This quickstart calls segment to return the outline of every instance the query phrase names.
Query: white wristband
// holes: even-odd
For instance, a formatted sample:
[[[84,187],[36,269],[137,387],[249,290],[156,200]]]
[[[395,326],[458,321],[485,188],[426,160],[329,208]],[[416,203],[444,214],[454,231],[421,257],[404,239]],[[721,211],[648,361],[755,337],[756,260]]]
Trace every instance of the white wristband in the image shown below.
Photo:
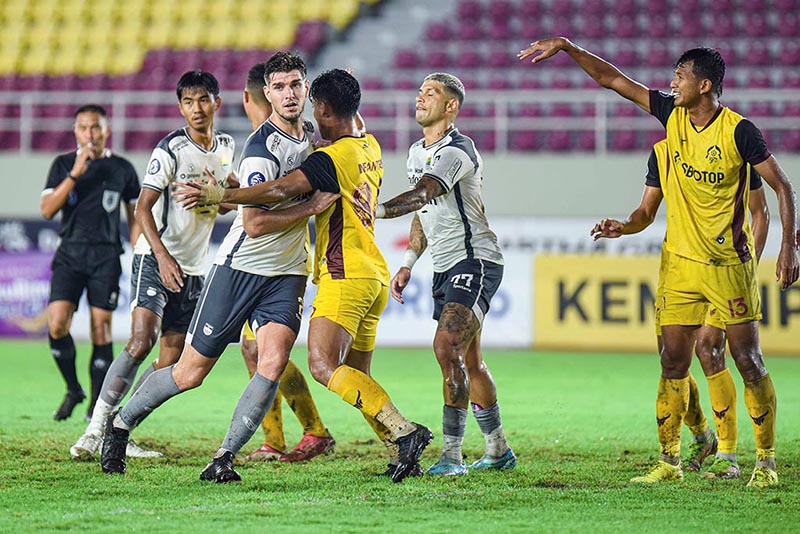
[[[383,204],[379,204],[376,206],[375,213],[375,218],[377,219],[381,219],[385,217],[386,211],[386,210]]]
[[[414,250],[410,249],[406,249],[401,265],[401,267],[405,267],[411,270],[419,258],[418,254]]]

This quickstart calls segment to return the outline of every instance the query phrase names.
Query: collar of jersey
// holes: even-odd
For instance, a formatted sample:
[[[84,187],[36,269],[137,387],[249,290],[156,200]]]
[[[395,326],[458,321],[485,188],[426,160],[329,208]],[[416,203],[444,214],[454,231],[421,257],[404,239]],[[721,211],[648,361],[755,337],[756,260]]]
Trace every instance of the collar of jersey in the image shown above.
[[[184,134],[188,141],[204,153],[214,152],[217,147],[217,131],[214,129],[213,134],[214,141],[211,149],[207,149],[194,141],[189,134],[186,126],[182,130]]]
[[[275,129],[277,133],[289,140],[293,141],[294,143],[299,144],[305,141],[307,136],[304,128],[303,131],[303,138],[299,140],[291,136],[286,133],[269,119],[267,119],[266,123],[268,123]]]
[[[690,117],[689,121],[692,127],[696,133],[701,133],[707,129],[715,122],[722,112],[724,108],[723,104],[719,104],[718,108],[710,121],[702,128],[698,130],[696,126],[692,123]]]
[[[436,146],[441,143],[446,139],[456,133],[458,133],[457,127],[453,127],[453,128],[446,132],[444,136],[431,145],[425,145],[425,141],[423,136],[422,143],[423,148],[428,149],[432,147]]]

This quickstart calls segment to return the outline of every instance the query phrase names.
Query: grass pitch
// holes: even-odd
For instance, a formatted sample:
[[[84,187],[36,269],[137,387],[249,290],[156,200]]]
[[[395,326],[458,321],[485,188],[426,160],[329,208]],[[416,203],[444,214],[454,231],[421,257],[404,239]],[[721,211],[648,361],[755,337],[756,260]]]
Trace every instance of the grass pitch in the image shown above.
[[[164,459],[130,459],[126,476],[106,477],[97,463],[72,462],[67,451],[84,429],[84,402],[67,422],[53,422],[51,415],[63,396],[63,386],[44,342],[1,342],[0,359],[0,532],[81,530],[87,532],[257,532],[360,531],[387,532],[652,532],[725,531],[797,532],[800,519],[800,359],[772,358],[768,362],[778,394],[778,458],[780,486],[766,491],[744,488],[754,461],[753,433],[742,399],[742,386],[735,371],[739,400],[741,480],[712,483],[686,472],[684,482],[648,487],[629,486],[627,480],[646,471],[658,455],[653,403],[660,368],[656,356],[525,352],[486,352],[485,357],[497,382],[505,432],[520,461],[514,472],[476,473],[453,479],[418,477],[396,484],[375,474],[385,471],[386,455],[358,412],[316,383],[309,383],[324,420],[338,442],[335,453],[303,465],[274,463],[239,466],[242,484],[217,485],[199,482],[198,475],[220,443],[247,377],[237,346],[229,348],[203,386],[169,401],[142,424],[133,435],[142,445],[165,452]],[[436,460],[441,444],[441,381],[438,368],[429,350],[381,350],[374,357],[374,373],[403,413],[433,429],[436,438],[422,458],[425,468]],[[470,415],[464,449],[468,462],[483,454],[483,438]],[[284,404],[287,441],[290,445],[300,439],[301,429]],[[80,345],[78,360],[85,389],[88,346]],[[701,370],[695,366],[706,412],[711,415]],[[305,351],[298,347],[293,358],[305,369]],[[241,456],[260,445],[260,429]]]

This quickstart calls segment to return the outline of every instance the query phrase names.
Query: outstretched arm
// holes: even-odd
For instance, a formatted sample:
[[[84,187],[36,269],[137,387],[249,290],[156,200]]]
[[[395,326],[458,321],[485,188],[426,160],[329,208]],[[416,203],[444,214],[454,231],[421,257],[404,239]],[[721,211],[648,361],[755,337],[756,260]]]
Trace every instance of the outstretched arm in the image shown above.
[[[294,170],[285,177],[245,188],[225,188],[212,178],[206,183],[192,182],[182,183],[176,182],[172,195],[176,197],[176,201],[186,209],[190,209],[201,204],[218,204],[222,203],[239,204],[269,204],[295,197],[313,190],[312,186],[303,172],[299,170]]]
[[[757,261],[760,261],[766,241],[769,225],[770,215],[765,196],[764,188],[762,187],[750,191],[749,200],[749,210],[751,214],[752,226],[756,252]]]
[[[537,63],[550,57],[563,50],[588,74],[602,87],[613,90],[623,97],[635,103],[645,111],[650,112],[649,89],[642,84],[628,77],[613,65],[605,60],[580,47],[563,37],[535,41],[526,49],[519,52],[518,59],[524,59],[533,56],[531,63]]]
[[[753,166],[766,182],[776,193],[778,197],[779,214],[781,219],[782,227],[781,247],[776,267],[776,278],[780,283],[782,290],[788,289],[800,276],[800,266],[798,262],[796,247],[797,216],[796,195],[793,187],[787,176],[779,165],[774,156],[770,156],[765,161]]]
[[[646,186],[643,195],[640,205],[630,214],[627,220],[623,221],[608,218],[604,219],[594,226],[590,233],[595,241],[601,238],[617,238],[623,235],[628,235],[638,233],[651,225],[654,220],[663,197],[661,189],[657,187]]]
[[[287,208],[269,210],[247,207],[243,209],[243,227],[248,236],[254,238],[286,229],[302,220],[306,220],[311,216],[319,214],[330,206],[341,195],[316,191],[310,199]]]
[[[444,189],[438,181],[424,174],[414,188],[399,195],[376,207],[376,218],[384,218],[388,219],[397,217],[420,209],[431,200],[445,193]]]
[[[392,297],[398,302],[404,304],[402,293],[410,280],[411,274],[411,270],[418,259],[427,247],[427,239],[424,233],[419,217],[415,214],[413,218],[409,235],[409,244],[404,256],[402,265],[390,282],[390,288]]]

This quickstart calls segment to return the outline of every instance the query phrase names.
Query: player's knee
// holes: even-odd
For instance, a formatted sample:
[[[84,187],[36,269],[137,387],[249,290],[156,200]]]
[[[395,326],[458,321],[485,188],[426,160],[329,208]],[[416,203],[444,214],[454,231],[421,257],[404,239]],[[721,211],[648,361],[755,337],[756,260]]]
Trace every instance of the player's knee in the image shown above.
[[[736,366],[744,381],[749,382],[754,382],[759,380],[765,376],[768,372],[764,364],[762,354],[756,348],[751,350],[739,351],[732,353]]]
[[[467,361],[466,366],[469,376],[475,376],[480,374],[484,374],[488,373],[488,368],[484,361],[476,362]]]
[[[333,371],[327,363],[318,359],[309,358],[309,371],[314,379],[319,383],[326,387],[328,384]]]
[[[157,340],[157,337],[152,335],[147,335],[143,332],[137,332],[135,331],[129,340],[126,346],[126,351],[135,359],[140,361],[145,359],[152,350]]]
[[[50,338],[58,339],[63,338],[69,334],[68,321],[59,319],[55,319],[51,318],[48,325]]]
[[[697,343],[695,350],[696,355],[706,376],[711,376],[725,370],[725,354],[724,350],[720,350],[719,347],[712,344],[705,344]]]

